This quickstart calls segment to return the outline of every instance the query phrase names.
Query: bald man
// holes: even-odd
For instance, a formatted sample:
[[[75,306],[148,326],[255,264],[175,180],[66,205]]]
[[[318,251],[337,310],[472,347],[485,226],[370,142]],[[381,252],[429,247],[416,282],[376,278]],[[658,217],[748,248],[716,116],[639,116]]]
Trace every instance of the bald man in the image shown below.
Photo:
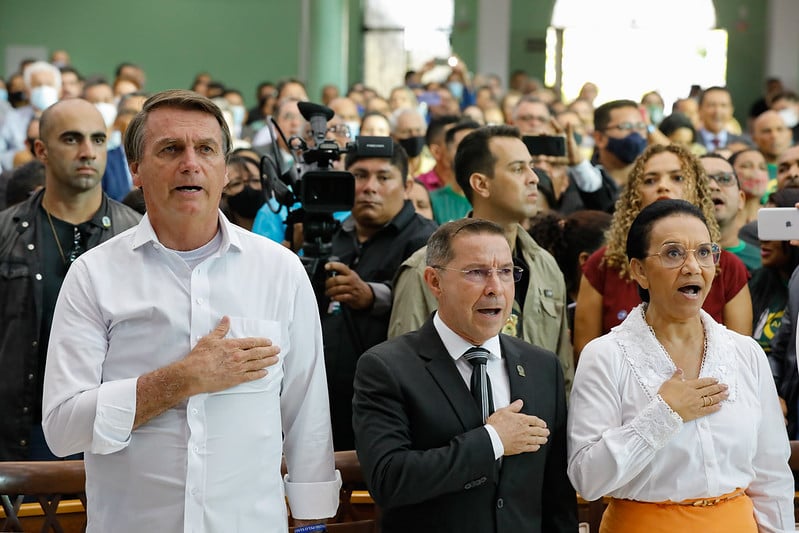
[[[56,103],[43,112],[40,121],[40,139],[34,145],[36,157],[45,164],[45,188],[25,201],[0,213],[0,271],[13,274],[0,277],[0,308],[4,314],[0,324],[0,359],[4,363],[0,378],[0,418],[5,421],[5,429],[0,435],[0,461],[54,459],[44,441],[41,426],[41,406],[42,384],[50,327],[57,295],[70,265],[80,254],[136,224],[141,217],[135,211],[108,198],[101,189],[100,183],[106,164],[106,127],[102,116],[95,106],[83,99],[67,99]]]

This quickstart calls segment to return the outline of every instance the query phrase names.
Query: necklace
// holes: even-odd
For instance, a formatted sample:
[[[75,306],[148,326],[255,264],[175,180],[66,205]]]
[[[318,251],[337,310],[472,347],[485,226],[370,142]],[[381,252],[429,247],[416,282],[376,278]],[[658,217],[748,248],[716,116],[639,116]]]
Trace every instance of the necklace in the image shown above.
[[[50,227],[58,249],[60,255],[62,259],[63,264],[66,265],[67,261],[59,238],[55,229],[50,212],[45,208],[43,207],[47,216]]]

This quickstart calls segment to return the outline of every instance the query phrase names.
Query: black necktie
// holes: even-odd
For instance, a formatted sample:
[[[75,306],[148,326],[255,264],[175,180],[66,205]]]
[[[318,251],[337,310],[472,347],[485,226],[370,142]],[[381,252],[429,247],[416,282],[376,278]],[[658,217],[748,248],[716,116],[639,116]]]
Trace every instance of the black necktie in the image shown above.
[[[463,356],[473,367],[471,379],[471,392],[482,415],[482,419],[484,423],[494,410],[493,403],[490,380],[486,368],[489,352],[481,347],[473,347],[466,351]]]

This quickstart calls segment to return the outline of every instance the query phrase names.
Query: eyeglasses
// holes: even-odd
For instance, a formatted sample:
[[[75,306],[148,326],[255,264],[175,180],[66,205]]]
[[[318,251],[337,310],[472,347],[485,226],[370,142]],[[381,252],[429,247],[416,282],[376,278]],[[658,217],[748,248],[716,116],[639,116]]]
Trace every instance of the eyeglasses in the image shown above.
[[[634,123],[632,122],[624,122],[614,125],[610,125],[606,126],[605,130],[612,129],[616,129],[627,132],[635,130],[636,131],[647,131],[648,127],[647,123],[641,122]]]
[[[351,135],[350,130],[348,126],[344,124],[335,125],[331,126],[326,131],[335,135],[339,135],[346,136],[348,139]]]
[[[692,252],[698,264],[702,267],[713,267],[719,262],[721,249],[717,243],[706,243],[698,245],[696,249],[686,249],[681,243],[665,243],[661,248],[660,252],[655,254],[651,254],[645,257],[659,256],[662,266],[670,269],[682,267],[685,263],[689,252]]]
[[[713,180],[721,186],[728,187],[737,186],[737,180],[736,175],[732,172],[720,172],[713,174],[708,174],[707,177],[712,180]]]
[[[441,266],[434,266],[436,269],[460,272],[467,281],[474,283],[486,283],[492,274],[496,274],[499,280],[503,282],[508,282],[512,281],[517,282],[521,280],[524,270],[523,268],[518,266],[492,269],[490,268],[458,269]]]

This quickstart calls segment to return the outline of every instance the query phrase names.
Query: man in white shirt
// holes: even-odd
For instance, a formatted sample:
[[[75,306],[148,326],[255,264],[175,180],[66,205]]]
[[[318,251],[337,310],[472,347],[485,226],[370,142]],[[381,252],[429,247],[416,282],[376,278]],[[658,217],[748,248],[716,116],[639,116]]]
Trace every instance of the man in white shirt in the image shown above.
[[[135,185],[142,187],[148,212],[140,224],[72,264],[59,296],[50,341],[44,387],[43,424],[47,442],[57,456],[85,451],[88,531],[138,532],[146,529],[169,532],[286,531],[287,521],[284,491],[297,523],[316,523],[336,512],[340,479],[334,468],[321,332],[313,291],[298,258],[281,246],[231,225],[218,210],[231,138],[221,111],[211,101],[190,91],[168,91],[152,96],[128,127],[125,148]],[[283,482],[280,477],[281,453],[286,457],[288,474]],[[124,278],[114,274],[112,266],[124,267]]]

